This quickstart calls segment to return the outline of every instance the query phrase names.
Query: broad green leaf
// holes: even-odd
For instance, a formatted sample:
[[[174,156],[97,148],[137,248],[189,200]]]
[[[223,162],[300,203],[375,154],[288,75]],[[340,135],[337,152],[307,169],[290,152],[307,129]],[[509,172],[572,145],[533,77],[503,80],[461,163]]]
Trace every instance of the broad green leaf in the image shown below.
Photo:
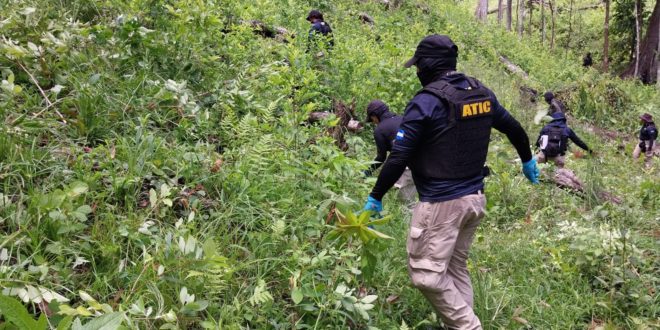
[[[369,233],[368,235],[367,230],[358,230],[358,234],[363,243],[367,243],[372,239],[369,237]]]
[[[38,318],[36,329],[48,329],[48,320],[45,313],[41,313],[39,319]]]
[[[380,238],[387,239],[393,239],[393,238],[383,233],[376,230],[371,229],[370,232],[374,234]]]
[[[157,194],[155,190],[154,189],[150,189],[149,194],[149,198],[150,204],[152,208],[156,206],[157,200]]]
[[[92,208],[88,205],[82,205],[76,209],[76,212],[78,212],[86,215],[92,213]]]
[[[374,220],[369,222],[368,225],[382,225],[386,224],[391,221],[392,217],[391,216],[387,216],[382,218]]]
[[[366,224],[370,219],[374,212],[370,210],[365,211],[361,212],[358,218],[358,223],[361,224]]]
[[[87,220],[87,216],[85,214],[75,211],[70,214],[70,215],[81,222],[85,222]]]
[[[59,221],[64,221],[68,218],[61,212],[56,210],[52,210],[54,211],[49,212],[49,216],[52,220]]]
[[[205,310],[208,306],[208,302],[206,301],[195,301],[197,302],[192,302],[185,305],[181,310],[181,312],[188,314],[199,312]]]
[[[15,325],[20,329],[43,329],[45,328],[40,328],[38,322],[33,319],[32,315],[28,313],[27,309],[17,300],[11,297],[0,295],[0,313],[4,316],[5,320],[9,321]]]
[[[163,198],[164,198],[169,196],[171,192],[170,191],[170,187],[166,184],[162,184],[160,188],[160,197]]]
[[[70,187],[69,186],[68,195],[71,197],[76,197],[88,191],[89,187],[86,183],[79,181],[77,181],[72,183]]]
[[[292,300],[296,305],[302,302],[302,301],[304,297],[301,289],[300,288],[296,288],[292,290],[291,296]]]
[[[359,225],[360,223],[354,213],[349,211],[348,213],[347,211],[347,219],[349,224],[354,225]]]
[[[115,313],[106,314],[94,319],[87,323],[83,325],[82,330],[114,330],[118,329],[123,321],[124,312],[113,312]]]
[[[73,316],[69,315],[64,318],[58,323],[57,330],[68,330],[71,328],[73,321]]]

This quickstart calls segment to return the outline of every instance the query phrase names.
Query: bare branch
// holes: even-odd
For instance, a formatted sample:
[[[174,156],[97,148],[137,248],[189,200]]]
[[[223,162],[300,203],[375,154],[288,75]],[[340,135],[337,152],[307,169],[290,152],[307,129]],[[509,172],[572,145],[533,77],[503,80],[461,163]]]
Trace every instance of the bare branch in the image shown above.
[[[39,114],[40,114],[47,109],[53,107],[54,104],[50,101],[48,97],[44,91],[41,87],[36,79],[22,63],[17,61],[16,63],[20,66],[23,71],[26,72],[32,81],[38,89],[40,93],[43,97],[47,103],[48,105],[45,109],[38,113]],[[63,115],[56,109],[54,109],[57,114],[63,122],[64,123],[66,124],[67,122]]]

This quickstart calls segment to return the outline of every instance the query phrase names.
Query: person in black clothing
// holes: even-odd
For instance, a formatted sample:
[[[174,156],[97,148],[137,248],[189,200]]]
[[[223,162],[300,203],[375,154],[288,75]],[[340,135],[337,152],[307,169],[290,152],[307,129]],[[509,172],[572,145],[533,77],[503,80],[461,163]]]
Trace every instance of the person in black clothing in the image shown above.
[[[326,21],[325,23],[323,16],[321,12],[317,10],[311,10],[306,18],[311,24],[308,37],[310,44],[314,44],[318,42],[317,38],[319,35],[325,38],[325,44],[328,49],[332,48],[334,45],[334,40],[331,27]]]
[[[540,150],[537,155],[537,163],[544,163],[548,161],[553,161],[557,167],[563,168],[565,164],[565,156],[568,146],[569,139],[581,148],[590,153],[594,152],[576,135],[574,131],[567,126],[566,118],[563,113],[559,112],[550,115],[553,119],[550,123],[543,127],[537,140],[536,145]]]
[[[473,292],[466,264],[468,252],[477,227],[485,214],[484,169],[492,127],[503,132],[514,146],[523,163],[523,172],[531,182],[538,183],[539,172],[529,146],[528,136],[521,126],[498,101],[493,92],[477,80],[455,71],[459,48],[446,35],[430,35],[420,42],[413,57],[404,66],[417,66],[417,75],[423,88],[408,104],[391,151],[367,200],[364,210],[382,211],[382,199],[408,166],[411,170],[420,201],[414,209],[407,240],[408,270],[412,282],[428,300],[448,327],[462,329],[481,329],[480,321],[473,311]]]
[[[372,122],[377,125],[374,131],[374,138],[377,150],[377,155],[366,174],[369,176],[384,163],[387,157],[387,153],[391,151],[395,137],[402,119],[402,117],[390,112],[388,106],[380,100],[372,100],[367,107],[367,115],[366,122]]]
[[[377,155],[369,169],[365,171],[365,176],[371,176],[375,170],[379,168],[386,160],[388,152],[392,150],[394,140],[402,120],[402,117],[389,111],[389,107],[385,103],[380,100],[372,100],[367,107],[367,115],[366,122],[372,122],[378,126],[374,130],[374,138],[377,150]],[[414,201],[414,186],[410,172],[411,171],[407,168],[394,186],[399,189],[399,197],[402,201],[409,202]]]
[[[589,67],[593,65],[592,54],[589,52],[584,56],[583,61],[583,67]]]
[[[655,141],[658,136],[658,131],[654,123],[651,114],[645,113],[639,117],[642,124],[642,128],[640,129],[639,138],[640,141],[635,148],[633,152],[633,156],[636,160],[640,155],[643,151],[645,155],[645,164],[650,167],[653,156],[655,145]]]
[[[554,94],[549,91],[544,94],[544,98],[547,103],[549,104],[549,108],[548,113],[551,115],[558,112],[563,113],[567,112],[566,111],[566,107],[562,102],[555,98]]]

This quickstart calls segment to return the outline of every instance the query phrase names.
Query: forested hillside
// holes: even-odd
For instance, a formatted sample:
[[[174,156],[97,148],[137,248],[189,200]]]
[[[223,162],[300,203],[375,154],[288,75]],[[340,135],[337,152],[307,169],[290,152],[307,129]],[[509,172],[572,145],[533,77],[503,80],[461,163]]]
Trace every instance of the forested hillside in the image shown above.
[[[566,164],[582,182],[581,191],[558,187],[553,178],[554,166],[544,164],[541,185],[530,185],[522,174],[515,150],[501,133],[493,133],[487,160],[493,174],[486,179],[487,214],[478,231],[468,264],[475,292],[475,311],[487,329],[660,329],[660,158],[649,167],[631,157],[639,129],[639,115],[647,112],[660,119],[659,87],[582,66],[584,52],[600,45],[601,22],[597,12],[585,13],[578,32],[565,29],[566,12],[558,11],[557,45],[551,49],[535,30],[522,37],[497,24],[496,17],[480,23],[473,15],[476,2],[343,0],[186,0],[58,1],[0,0],[0,288],[0,326],[9,329],[200,329],[422,329],[439,324],[424,296],[411,286],[406,267],[406,234],[411,213],[392,191],[384,198],[385,218],[374,222],[375,232],[360,223],[352,233],[340,224],[369,218],[358,213],[376,179],[363,176],[375,154],[370,124],[356,132],[343,129],[350,116],[364,122],[366,104],[379,97],[398,114],[421,87],[413,69],[402,67],[421,38],[432,33],[448,34],[459,47],[458,69],[481,80],[496,93],[499,101],[520,121],[534,142],[543,124],[544,92],[552,89],[568,107],[569,124],[596,153],[587,156],[573,147]],[[311,8],[321,10],[334,30],[334,47],[321,53],[308,39],[309,23],[304,19]],[[612,71],[625,69],[629,54],[614,53]],[[311,112],[335,113],[309,124]],[[574,0],[569,4],[586,7],[588,1]]]

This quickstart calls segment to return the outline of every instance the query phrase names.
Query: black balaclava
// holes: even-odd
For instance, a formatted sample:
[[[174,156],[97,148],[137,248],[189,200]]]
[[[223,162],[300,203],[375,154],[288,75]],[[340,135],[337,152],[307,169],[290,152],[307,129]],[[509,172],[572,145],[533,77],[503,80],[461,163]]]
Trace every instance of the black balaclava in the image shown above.
[[[407,68],[413,65],[417,66],[417,75],[423,87],[428,84],[441,78],[446,72],[455,70],[458,56],[458,48],[448,36],[444,35],[433,34],[423,38],[417,46],[413,57],[407,61],[403,66]]]
[[[439,79],[448,72],[456,70],[457,58],[455,57],[435,58],[425,57],[417,59],[416,65],[418,69],[417,76],[423,87],[430,83]]]

